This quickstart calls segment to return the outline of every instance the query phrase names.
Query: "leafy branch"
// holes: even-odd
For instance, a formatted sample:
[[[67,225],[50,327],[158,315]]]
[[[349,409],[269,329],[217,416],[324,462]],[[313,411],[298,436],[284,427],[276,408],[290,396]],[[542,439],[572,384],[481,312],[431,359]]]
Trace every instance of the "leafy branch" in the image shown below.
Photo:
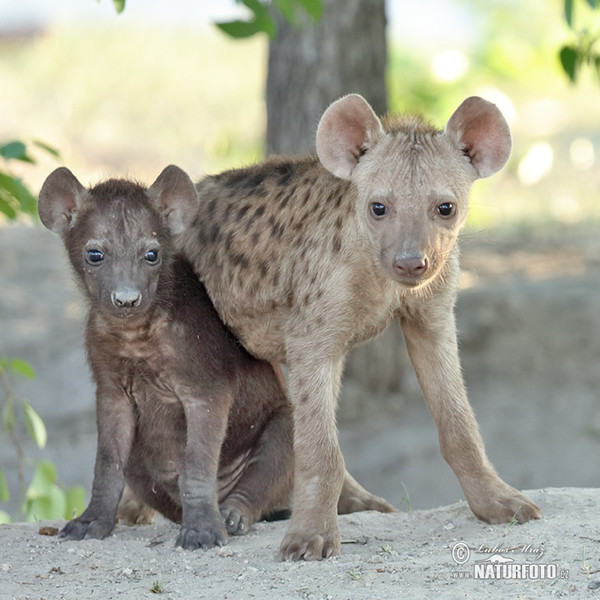
[[[593,30],[587,27],[580,28],[576,26],[575,13],[576,0],[564,0],[564,19],[574,35],[574,40],[570,43],[563,45],[559,52],[559,58],[563,69],[571,81],[575,83],[581,71],[582,67],[587,66],[594,70],[600,79],[600,50],[598,46],[600,39],[600,26]],[[596,15],[600,14],[600,0],[585,0],[585,2],[592,11],[597,11]],[[585,6],[581,0],[582,7]]]
[[[247,20],[235,20],[227,22],[216,23],[217,27],[226,34],[235,39],[247,38],[259,33],[265,33],[272,38],[277,35],[277,26],[271,9],[272,5],[280,12],[285,20],[296,27],[300,22],[298,14],[304,12],[314,21],[318,21],[321,17],[323,8],[323,0],[235,0],[238,4],[242,4],[248,8],[252,16]],[[125,8],[126,0],[112,0],[117,14],[122,13]]]
[[[0,212],[10,219],[14,219],[21,214],[28,214],[33,216],[37,214],[37,202],[36,198],[18,177],[13,174],[8,166],[10,161],[17,161],[31,164],[35,164],[35,159],[28,153],[26,145],[20,141],[12,141],[0,146],[0,154],[4,167],[0,167]],[[34,139],[33,145],[56,158],[60,158],[58,151],[44,142]]]
[[[251,20],[238,20],[216,24],[222,31],[231,37],[238,39],[250,37],[258,33],[265,33],[272,38],[277,35],[277,25],[270,8],[271,4],[280,12],[286,21],[295,26],[300,24],[298,14],[304,12],[314,21],[318,21],[321,17],[323,8],[321,0],[275,0],[271,3],[261,0],[237,0],[251,11]]]
[[[20,501],[22,513],[26,520],[53,519],[62,518],[69,519],[84,509],[84,489],[80,486],[75,486],[65,489],[57,484],[56,467],[49,460],[36,463],[27,457],[19,433],[19,424],[23,425],[32,441],[41,449],[45,447],[47,440],[47,432],[43,420],[28,401],[17,398],[13,391],[9,375],[18,375],[31,379],[36,376],[30,364],[21,359],[0,358],[0,384],[2,403],[0,431],[8,434],[15,451],[17,459],[18,483],[18,497]],[[0,502],[9,502],[11,494],[3,471],[0,467]],[[29,486],[26,486],[25,471],[26,464],[35,464],[35,470]],[[0,511],[0,523],[11,521],[10,516],[4,511]]]

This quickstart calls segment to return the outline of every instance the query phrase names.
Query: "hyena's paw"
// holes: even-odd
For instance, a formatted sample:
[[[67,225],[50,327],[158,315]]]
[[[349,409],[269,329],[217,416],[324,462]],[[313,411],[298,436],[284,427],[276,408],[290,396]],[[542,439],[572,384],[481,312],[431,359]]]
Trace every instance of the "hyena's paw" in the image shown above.
[[[385,513],[392,512],[397,512],[397,509],[384,499],[369,493],[365,495],[348,495],[341,497],[338,506],[338,514],[347,514],[356,512],[372,510]]]
[[[68,522],[65,526],[59,533],[59,537],[71,540],[96,539],[103,539],[112,533],[115,523],[114,519],[90,518],[85,518],[83,515]]]
[[[342,489],[338,503],[338,514],[347,514],[361,511],[374,510],[380,512],[396,512],[395,508],[383,498],[373,495],[364,488],[347,472],[346,472]]]
[[[196,527],[181,527],[175,546],[179,546],[186,550],[195,550],[199,548],[211,548],[215,546],[224,546],[227,542],[227,534],[222,524],[220,522],[219,525],[207,525]]]
[[[280,546],[279,557],[281,561],[290,560],[320,560],[340,554],[340,550],[341,542],[339,530],[336,523],[336,527],[330,531],[313,532],[312,533],[295,531],[290,528],[286,534]]]
[[[159,513],[139,499],[130,488],[126,486],[118,506],[117,513],[117,517],[120,522],[129,525],[152,524]]]
[[[492,486],[489,494],[482,494],[478,498],[473,500],[469,499],[469,504],[476,516],[485,521],[491,523],[496,524],[514,521],[520,523],[524,523],[530,520],[540,518],[541,514],[539,507],[520,492],[514,488],[501,481],[496,483]]]
[[[217,509],[211,505],[206,505],[201,508],[184,510],[184,514],[187,514],[182,523],[178,537],[175,545],[187,550],[195,550],[199,548],[208,548],[226,545],[227,541],[227,534],[221,517]]]
[[[240,510],[236,506],[225,503],[220,506],[221,515],[228,533],[232,535],[245,535],[249,530],[252,523],[248,517]]]

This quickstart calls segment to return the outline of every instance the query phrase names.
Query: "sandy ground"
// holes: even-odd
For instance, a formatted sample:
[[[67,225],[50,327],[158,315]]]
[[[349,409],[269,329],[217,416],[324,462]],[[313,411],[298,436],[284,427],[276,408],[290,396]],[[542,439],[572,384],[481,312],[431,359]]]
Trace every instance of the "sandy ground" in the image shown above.
[[[346,377],[340,405],[340,439],[348,468],[363,485],[407,512],[393,515],[361,514],[341,518],[344,543],[342,556],[322,564],[279,564],[274,558],[286,524],[260,524],[245,538],[233,539],[225,551],[183,552],[172,549],[177,528],[169,524],[132,529],[121,527],[107,541],[63,542],[38,535],[39,525],[13,525],[0,528],[0,598],[145,598],[154,582],[162,579],[165,597],[240,598],[491,598],[600,597],[594,586],[599,574],[586,575],[600,567],[599,490],[562,488],[595,488],[598,484],[597,458],[600,454],[600,310],[600,236],[584,228],[535,238],[526,234],[506,239],[488,232],[463,238],[463,286],[456,309],[465,377],[488,452],[502,477],[519,489],[539,489],[531,494],[544,510],[543,521],[510,528],[479,523],[460,500],[463,496],[454,476],[440,456],[435,428],[424,406],[414,376],[404,361],[394,362],[386,369],[402,369],[402,387],[392,394],[374,390]],[[43,455],[54,461],[64,484],[80,483],[90,490],[95,448],[93,391],[82,350],[84,307],[65,262],[60,241],[45,229],[0,226],[0,355],[25,357],[36,369],[37,379],[15,381],[16,394],[29,398],[45,420],[50,437]],[[544,555],[535,564],[556,564],[570,576],[536,580],[482,580],[472,578],[477,552],[464,567],[454,564],[450,548],[462,540],[472,549],[500,544],[544,546]],[[0,461],[13,490],[16,482],[15,454],[6,437],[0,437]],[[384,350],[380,360],[368,362],[384,367],[391,354]],[[36,449],[26,446],[28,456],[43,456]],[[15,499],[7,508],[15,511]]]
[[[600,590],[600,538],[598,508],[600,489],[549,488],[527,492],[544,510],[543,519],[522,525],[488,525],[476,520],[464,502],[436,509],[389,514],[361,513],[340,517],[343,544],[341,556],[318,563],[280,563],[274,557],[286,526],[285,522],[257,524],[246,536],[232,539],[226,547],[191,552],[173,548],[177,527],[169,523],[134,527],[118,526],[113,535],[103,540],[66,541],[38,534],[40,524],[0,526],[0,568],[2,598],[60,600],[162,597],[166,598],[343,600],[402,598],[481,599],[599,598]],[[59,526],[63,523],[45,523],[41,526]]]

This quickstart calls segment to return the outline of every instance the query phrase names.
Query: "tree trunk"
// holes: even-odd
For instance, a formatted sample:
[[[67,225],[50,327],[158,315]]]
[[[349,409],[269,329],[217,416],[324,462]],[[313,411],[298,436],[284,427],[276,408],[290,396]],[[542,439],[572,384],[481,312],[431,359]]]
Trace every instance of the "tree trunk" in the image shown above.
[[[267,88],[267,154],[293,154],[313,152],[316,129],[320,117],[329,104],[343,95],[354,92],[362,94],[379,115],[387,111],[385,72],[387,62],[385,0],[324,0],[322,20],[315,24],[304,17],[301,27],[296,28],[279,20],[277,37],[271,41],[269,49]]]
[[[379,116],[387,112],[387,98],[385,78],[387,62],[385,0],[324,0],[323,18],[315,24],[306,17],[300,28],[295,28],[278,18],[278,36],[270,42],[266,99],[267,103],[267,154],[298,154],[314,152],[314,143],[317,125],[322,114],[329,104],[344,95],[355,92],[363,95]],[[355,393],[345,393],[343,414],[348,415],[346,420],[363,419],[368,406],[360,389],[382,394],[403,391],[406,369],[410,368],[399,325],[395,324],[375,341],[354,350],[348,357],[346,373],[359,387],[354,386]],[[394,412],[401,408],[397,393],[393,398],[394,406],[380,406],[380,412]]]

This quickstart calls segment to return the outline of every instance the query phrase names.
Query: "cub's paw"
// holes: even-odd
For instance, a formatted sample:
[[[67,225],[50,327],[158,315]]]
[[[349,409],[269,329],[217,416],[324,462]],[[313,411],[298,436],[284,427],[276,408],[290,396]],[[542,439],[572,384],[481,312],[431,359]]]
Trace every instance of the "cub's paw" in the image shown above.
[[[290,560],[319,560],[340,554],[340,537],[338,529],[334,531],[308,534],[290,531],[285,536],[280,546],[279,557],[281,561]]]
[[[59,537],[71,540],[96,539],[102,539],[111,534],[115,525],[115,520],[86,518],[82,516],[68,522],[65,526],[59,533]]]
[[[220,510],[221,515],[228,533],[232,535],[244,535],[249,531],[251,524],[250,520],[237,508],[226,503],[221,505]]]
[[[227,533],[224,528],[222,520],[220,519],[215,522],[187,527],[182,525],[175,545],[187,550],[195,550],[199,548],[208,548],[226,545],[227,541]]]

